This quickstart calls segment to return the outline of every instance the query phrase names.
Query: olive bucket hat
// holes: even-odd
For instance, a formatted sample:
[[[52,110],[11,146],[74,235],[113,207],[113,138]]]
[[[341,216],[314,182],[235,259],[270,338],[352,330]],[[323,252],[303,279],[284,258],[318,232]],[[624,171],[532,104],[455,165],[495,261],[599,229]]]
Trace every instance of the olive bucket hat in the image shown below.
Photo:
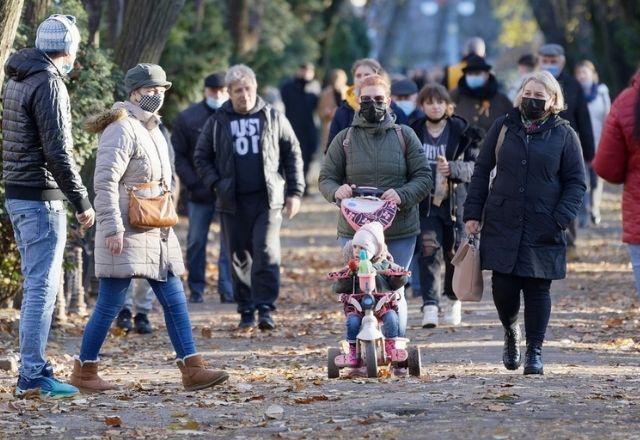
[[[162,86],[168,89],[172,86],[172,83],[167,81],[165,71],[158,65],[145,63],[141,63],[130,69],[126,73],[124,81],[125,85],[125,89],[128,94],[137,89],[144,87],[151,87]]]

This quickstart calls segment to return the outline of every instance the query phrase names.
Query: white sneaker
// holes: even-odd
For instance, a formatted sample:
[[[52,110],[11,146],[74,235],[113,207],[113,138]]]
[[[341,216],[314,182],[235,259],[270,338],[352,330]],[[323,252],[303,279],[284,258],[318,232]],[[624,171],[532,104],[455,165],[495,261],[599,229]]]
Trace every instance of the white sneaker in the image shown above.
[[[423,311],[422,328],[433,328],[437,327],[438,323],[438,306],[434,305],[427,305],[423,307]]]
[[[461,322],[461,301],[457,300],[453,300],[447,299],[448,306],[445,311],[443,321],[447,324],[455,326],[459,325]]]

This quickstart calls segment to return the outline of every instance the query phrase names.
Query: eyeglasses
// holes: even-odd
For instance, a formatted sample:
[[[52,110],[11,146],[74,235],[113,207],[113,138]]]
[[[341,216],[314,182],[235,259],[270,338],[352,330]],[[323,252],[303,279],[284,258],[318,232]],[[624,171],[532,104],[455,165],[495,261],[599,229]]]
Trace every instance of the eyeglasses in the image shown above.
[[[378,104],[384,103],[386,101],[386,97],[381,95],[375,96],[370,96],[364,95],[360,97],[360,103],[365,103],[372,102],[372,101]]]

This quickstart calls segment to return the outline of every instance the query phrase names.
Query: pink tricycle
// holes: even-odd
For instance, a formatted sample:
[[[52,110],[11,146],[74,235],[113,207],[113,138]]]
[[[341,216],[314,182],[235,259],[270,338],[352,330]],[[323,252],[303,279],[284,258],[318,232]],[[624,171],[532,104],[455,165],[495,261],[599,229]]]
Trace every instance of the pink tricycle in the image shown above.
[[[378,366],[389,366],[389,368],[406,368],[411,376],[420,376],[421,364],[420,351],[418,347],[413,346],[407,347],[408,339],[404,338],[395,338],[394,349],[386,350],[385,338],[381,330],[381,317],[391,309],[397,310],[397,303],[400,295],[396,292],[377,292],[375,282],[376,272],[366,257],[366,252],[361,254],[358,270],[358,284],[362,293],[343,293],[338,295],[338,300],[344,305],[345,315],[356,313],[363,315],[359,332],[356,339],[356,367],[366,366],[367,377],[378,377]],[[338,348],[328,348],[328,378],[338,378],[340,374],[340,368],[355,367],[349,360],[349,356]],[[335,280],[351,278],[355,270],[350,261],[350,266],[339,272],[330,273],[328,278]],[[409,275],[408,271],[403,269],[399,271],[386,270],[384,275]],[[357,291],[354,284],[353,292]]]

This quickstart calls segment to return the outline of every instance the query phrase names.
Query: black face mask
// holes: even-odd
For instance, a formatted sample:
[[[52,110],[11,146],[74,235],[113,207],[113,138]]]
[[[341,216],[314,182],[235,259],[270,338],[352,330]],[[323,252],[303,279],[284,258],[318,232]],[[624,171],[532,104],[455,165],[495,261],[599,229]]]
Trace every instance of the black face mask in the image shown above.
[[[430,118],[428,115],[426,117],[428,121],[435,124],[438,123],[447,118],[446,112],[443,116],[437,119]]]
[[[387,112],[387,104],[383,102],[384,103],[378,103],[374,101],[369,101],[361,103],[360,108],[360,113],[368,123],[376,123],[381,121],[384,117]]]
[[[546,112],[545,108],[546,100],[542,99],[523,97],[522,102],[520,108],[525,117],[530,120],[535,120],[540,119],[544,116]]]

